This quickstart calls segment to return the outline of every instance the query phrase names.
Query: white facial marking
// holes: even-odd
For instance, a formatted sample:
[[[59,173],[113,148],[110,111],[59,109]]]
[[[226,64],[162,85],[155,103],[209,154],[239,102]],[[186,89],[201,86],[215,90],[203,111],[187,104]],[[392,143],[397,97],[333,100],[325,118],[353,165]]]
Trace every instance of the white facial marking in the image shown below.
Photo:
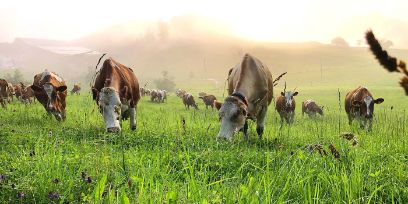
[[[53,90],[53,86],[50,84],[44,84],[43,87],[47,95],[49,100],[51,99],[51,97]]]
[[[101,90],[99,100],[99,105],[101,106],[102,112],[104,119],[106,128],[120,128],[119,118],[123,109],[122,108],[121,103],[118,92],[114,89],[111,87],[106,87]]]
[[[232,117],[237,113],[238,109],[237,105],[233,103],[229,102],[225,102],[222,106],[219,112],[221,120],[221,125],[218,137],[229,139],[231,139],[234,134],[235,133],[241,128],[243,127],[244,123],[243,124],[239,124],[236,122],[231,120]]]
[[[373,100],[373,98],[369,96],[366,96],[364,99],[365,105],[366,103],[367,111],[367,115],[370,115],[370,105]]]

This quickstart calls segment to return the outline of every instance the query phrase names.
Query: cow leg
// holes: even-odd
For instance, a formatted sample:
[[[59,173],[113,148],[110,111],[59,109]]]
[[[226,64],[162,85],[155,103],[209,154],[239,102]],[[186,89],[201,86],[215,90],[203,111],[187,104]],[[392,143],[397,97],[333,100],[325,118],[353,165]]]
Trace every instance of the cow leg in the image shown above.
[[[372,129],[372,119],[367,119],[366,123],[367,127],[367,129],[370,133]]]
[[[282,129],[284,121],[284,118],[281,114],[280,116],[281,121],[280,124],[280,129]]]
[[[351,114],[352,113],[348,114],[349,125],[351,126],[352,125],[353,117]]]
[[[264,124],[266,116],[267,111],[267,107],[263,107],[262,109],[257,116],[257,125],[256,130],[260,140],[262,140],[262,136],[264,131]]]
[[[241,130],[244,134],[244,137],[247,142],[248,140],[248,123],[246,120],[243,128],[241,128]]]
[[[129,109],[130,117],[130,129],[132,130],[136,130],[136,108],[131,108]]]

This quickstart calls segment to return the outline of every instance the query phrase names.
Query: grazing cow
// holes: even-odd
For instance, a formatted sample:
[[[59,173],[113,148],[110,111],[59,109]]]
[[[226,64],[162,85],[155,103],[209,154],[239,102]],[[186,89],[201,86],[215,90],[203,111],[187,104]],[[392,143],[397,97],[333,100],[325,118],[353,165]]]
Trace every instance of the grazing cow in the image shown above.
[[[372,123],[374,112],[374,104],[381,104],[385,99],[381,98],[374,99],[371,93],[364,87],[360,86],[352,91],[348,92],[345,98],[345,110],[348,116],[349,121],[349,125],[351,125],[354,118],[358,120],[361,128],[367,127],[370,131],[372,127]]]
[[[81,89],[80,84],[74,84],[74,86],[72,90],[71,91],[71,95],[75,94],[80,95],[80,93]]]
[[[158,91],[156,90],[152,90],[150,95],[151,97],[151,102],[156,102],[158,97]]]
[[[166,99],[167,101],[167,91],[165,90],[159,90],[158,93],[158,102],[160,102],[164,103],[165,101]]]
[[[25,88],[22,92],[21,99],[24,103],[29,103],[31,104],[34,100],[35,102],[35,96],[34,92],[31,87],[31,85],[26,87]]]
[[[67,87],[64,80],[58,75],[56,73],[45,70],[45,71],[34,76],[34,81],[32,86],[31,84],[31,88],[34,92],[34,94],[38,101],[43,105],[45,109],[48,113],[53,115],[59,121],[65,120],[66,116],[65,107],[66,107]],[[25,88],[26,87],[22,88],[22,95]]]
[[[251,119],[257,122],[256,130],[261,140],[264,129],[264,125],[265,117],[267,113],[267,109],[273,98],[273,84],[272,75],[266,65],[254,57],[246,53],[241,62],[233,68],[229,70],[228,77],[228,91],[229,95],[222,104],[216,101],[213,103],[219,111],[219,116],[221,123],[221,127],[218,136],[220,138],[225,138],[231,140],[232,137],[237,130],[242,130],[247,141],[248,139],[248,128],[247,119]]]
[[[276,99],[276,109],[280,116],[281,120],[281,128],[283,124],[283,120],[284,120],[289,124],[293,123],[295,114],[296,102],[295,104],[294,96],[298,95],[298,92],[286,91],[282,92],[281,91],[281,95]]]
[[[5,107],[6,109],[6,103],[8,100],[9,95],[8,82],[4,79],[0,79],[0,103],[4,109]]]
[[[403,74],[403,75],[400,80],[400,86],[405,90],[405,94],[408,95],[408,70],[406,66],[406,64],[403,60],[399,60],[398,64],[397,62],[397,58],[389,56],[387,52],[388,51],[383,50],[379,41],[375,38],[374,34],[371,30],[367,32],[366,31],[366,36],[365,36],[370,49],[381,65],[390,72],[399,72]]]
[[[312,100],[310,99],[303,102],[302,103],[302,116],[303,116],[305,112],[309,117],[313,117],[316,116],[317,113],[323,116],[323,106],[319,106]]]
[[[11,103],[11,101],[15,100],[13,99],[15,94],[14,86],[10,83],[8,83],[8,89],[9,93],[8,98],[8,102]]]
[[[198,106],[195,101],[193,95],[189,93],[186,93],[182,98],[183,104],[185,105],[186,109],[189,109],[190,106],[194,107],[197,111],[198,110]]]
[[[206,105],[206,109],[208,109],[208,106],[211,106],[212,110],[214,107],[214,102],[216,99],[217,98],[213,95],[207,95],[203,96],[198,97],[203,100],[204,104]]]
[[[187,92],[185,90],[179,89],[176,91],[176,95],[181,98],[183,98],[183,97]]]
[[[125,66],[115,61],[111,58],[105,60],[101,69],[97,74],[94,84],[92,88],[93,98],[99,107],[104,119],[106,128],[108,132],[119,132],[121,129],[120,125],[121,119],[126,119],[130,117],[130,130],[136,130],[136,110],[137,104],[140,99],[139,84],[137,79],[132,69]]]

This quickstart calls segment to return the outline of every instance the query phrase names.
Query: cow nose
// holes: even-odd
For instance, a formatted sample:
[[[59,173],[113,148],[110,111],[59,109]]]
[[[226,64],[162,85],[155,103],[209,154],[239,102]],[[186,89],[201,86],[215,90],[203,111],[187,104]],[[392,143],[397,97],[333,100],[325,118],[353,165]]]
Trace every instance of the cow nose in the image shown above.
[[[372,114],[367,114],[364,116],[368,119],[372,118]]]
[[[116,133],[120,131],[120,128],[118,127],[109,127],[108,129],[107,127],[107,132],[112,133]]]

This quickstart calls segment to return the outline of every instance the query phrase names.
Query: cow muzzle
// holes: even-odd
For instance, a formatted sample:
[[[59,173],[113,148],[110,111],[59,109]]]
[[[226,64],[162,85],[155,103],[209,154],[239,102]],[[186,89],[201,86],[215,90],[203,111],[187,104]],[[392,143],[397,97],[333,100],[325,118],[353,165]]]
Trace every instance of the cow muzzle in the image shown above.
[[[116,133],[120,132],[121,128],[120,130],[120,127],[109,127],[108,129],[107,127],[107,132],[110,133]]]

